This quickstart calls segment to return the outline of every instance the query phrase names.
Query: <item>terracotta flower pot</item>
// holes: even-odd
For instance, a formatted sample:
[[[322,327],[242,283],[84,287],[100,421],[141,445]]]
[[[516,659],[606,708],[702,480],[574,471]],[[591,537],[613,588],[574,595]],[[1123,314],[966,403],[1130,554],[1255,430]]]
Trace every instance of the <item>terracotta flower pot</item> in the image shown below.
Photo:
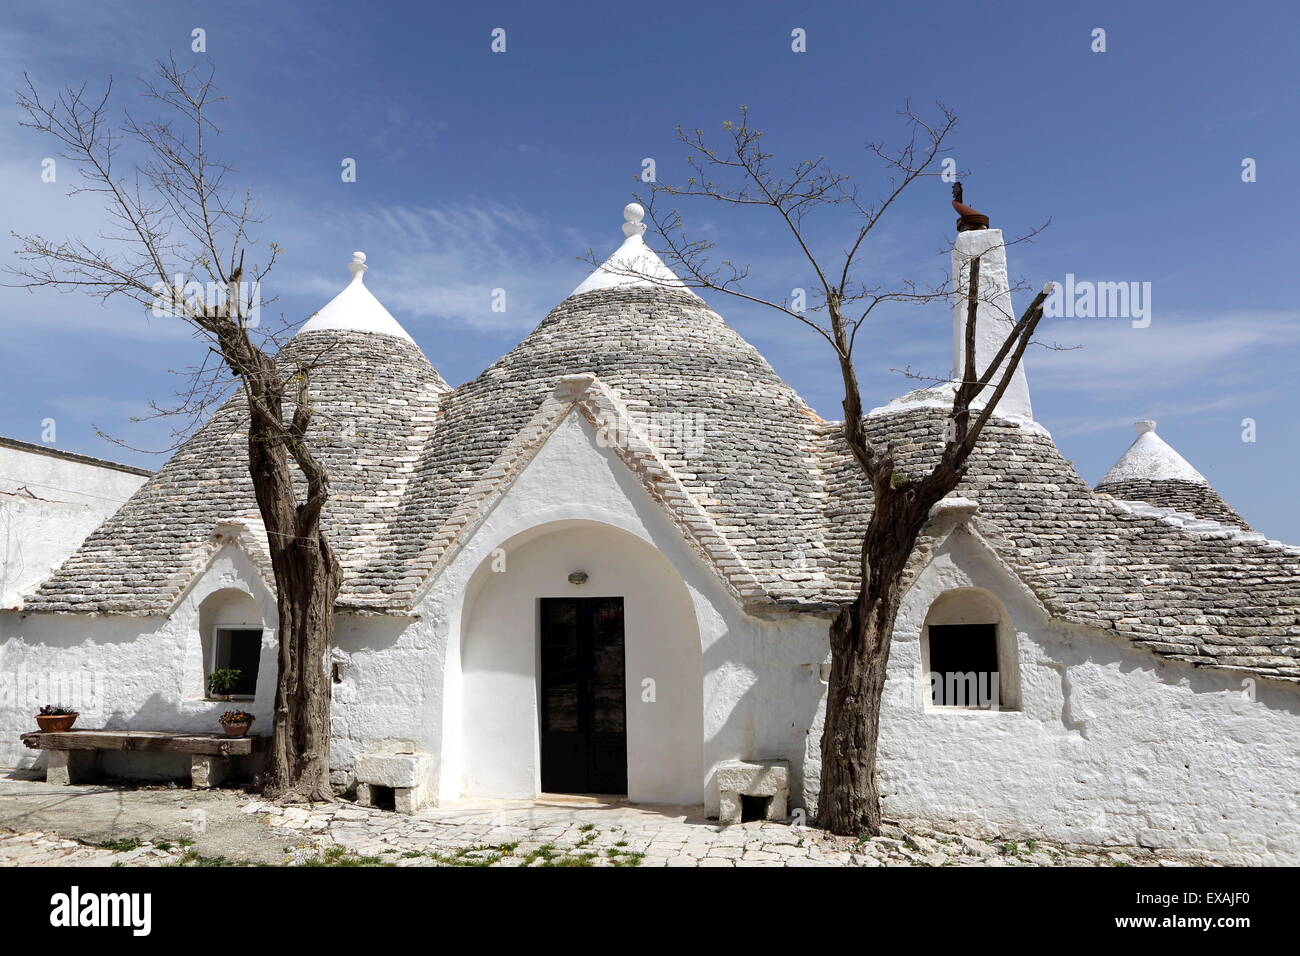
[[[37,715],[36,720],[42,732],[64,732],[71,729],[79,715],[77,712],[63,715]]]
[[[246,723],[234,724],[223,724],[222,729],[228,736],[237,737],[241,737],[246,735],[251,726],[251,721]]]

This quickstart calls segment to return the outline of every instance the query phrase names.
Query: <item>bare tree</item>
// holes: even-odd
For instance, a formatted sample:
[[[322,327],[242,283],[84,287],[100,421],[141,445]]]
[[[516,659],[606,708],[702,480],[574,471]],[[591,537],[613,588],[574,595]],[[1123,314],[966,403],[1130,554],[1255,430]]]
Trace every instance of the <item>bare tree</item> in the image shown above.
[[[8,269],[22,287],[85,292],[103,300],[124,298],[191,325],[207,343],[215,368],[206,360],[197,367],[178,409],[192,420],[225,392],[221,367],[233,374],[247,410],[249,472],[266,533],[277,592],[279,656],[272,740],[264,793],[281,802],[333,800],[329,777],[330,682],[325,671],[342,571],[320,522],[329,495],[329,478],[308,437],[314,414],[307,390],[312,361],[278,364],[267,349],[272,337],[255,322],[258,290],[275,265],[280,249],[271,243],[263,265],[246,264],[250,227],[259,222],[250,191],[235,192],[225,184],[231,168],[210,155],[208,142],[220,132],[209,115],[219,101],[210,70],[203,77],[170,59],[158,64],[157,79],[145,83],[143,94],[162,116],[140,121],[129,114],[116,126],[109,112],[111,80],[102,95],[88,95],[85,85],[60,91],[52,100],[42,99],[29,79],[17,95],[26,126],[51,136],[81,176],[73,191],[101,197],[110,227],[93,239],[52,240],[38,234],[18,236],[18,265]],[[114,164],[125,144],[139,158],[120,169]]]
[[[721,149],[709,144],[702,131],[676,131],[694,174],[683,185],[654,184],[643,203],[664,246],[663,255],[689,286],[717,291],[773,308],[813,329],[830,345],[837,360],[843,387],[843,440],[872,491],[874,507],[861,544],[859,592],[853,602],[841,607],[830,628],[831,663],[823,738],[818,824],[838,834],[879,833],[881,814],[875,771],[881,699],[904,571],[933,505],[956,488],[983,430],[1007,388],[1041,318],[1049,289],[1039,293],[1020,317],[1006,316],[1012,327],[986,369],[976,368],[976,316],[982,300],[996,306],[994,295],[981,300],[978,257],[971,260],[966,290],[947,282],[925,288],[910,280],[888,286],[863,280],[865,242],[901,194],[918,179],[941,175],[934,169],[957,118],[941,105],[936,122],[926,122],[908,106],[903,113],[911,139],[898,149],[868,143],[868,150],[888,167],[889,187],[882,199],[862,203],[850,177],[832,172],[822,158],[802,161],[785,170],[776,170],[743,106],[739,122],[724,123],[728,140]],[[854,353],[858,333],[878,306],[892,302],[921,304],[966,295],[965,363],[954,389],[951,417],[939,462],[921,478],[897,470],[892,446],[878,447],[867,436]],[[813,307],[803,310],[746,291],[747,270],[725,260],[716,268],[708,262],[712,241],[686,239],[678,210],[657,214],[655,201],[661,197],[702,199],[734,207],[759,207],[777,216],[815,278]],[[815,253],[807,216],[830,207],[839,207],[851,221],[843,256],[834,262]]]

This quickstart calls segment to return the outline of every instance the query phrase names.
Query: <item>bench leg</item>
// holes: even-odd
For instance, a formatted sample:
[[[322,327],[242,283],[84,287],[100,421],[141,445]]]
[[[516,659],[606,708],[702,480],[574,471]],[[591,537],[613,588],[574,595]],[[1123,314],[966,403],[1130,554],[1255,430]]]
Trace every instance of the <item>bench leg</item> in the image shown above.
[[[769,821],[780,822],[784,822],[788,816],[787,795],[784,790],[780,790],[770,799],[767,809],[765,819]]]
[[[194,754],[192,758],[191,777],[191,787],[197,789],[215,787],[225,780],[229,772],[229,762],[227,758],[218,755]]]
[[[423,788],[394,788],[394,808],[395,812],[408,815],[413,814],[420,808]]]
[[[62,786],[85,782],[92,780],[95,774],[96,751],[58,750],[46,751],[47,757],[46,780],[50,784]]]
[[[725,790],[720,792],[719,823],[724,825],[739,824],[742,819],[742,806],[739,793],[735,791]]]

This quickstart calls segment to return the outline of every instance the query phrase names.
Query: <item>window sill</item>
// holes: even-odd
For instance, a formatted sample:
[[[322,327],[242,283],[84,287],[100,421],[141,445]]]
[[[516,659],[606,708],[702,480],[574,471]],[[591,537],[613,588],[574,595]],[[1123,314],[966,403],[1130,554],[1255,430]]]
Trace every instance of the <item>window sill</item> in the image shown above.
[[[198,699],[207,702],[225,703],[242,702],[250,702],[255,700],[255,695],[231,695],[218,697],[210,696],[206,696]]]

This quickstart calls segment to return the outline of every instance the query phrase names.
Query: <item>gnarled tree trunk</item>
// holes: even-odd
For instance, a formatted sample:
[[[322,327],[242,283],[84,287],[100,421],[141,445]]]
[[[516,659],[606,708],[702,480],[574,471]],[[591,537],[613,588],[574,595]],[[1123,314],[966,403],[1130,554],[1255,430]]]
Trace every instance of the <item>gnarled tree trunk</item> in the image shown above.
[[[334,605],[341,581],[341,570],[323,534],[314,539],[294,540],[281,549],[280,561],[274,560],[281,634],[274,724],[264,796],[281,801],[321,801],[334,799],[329,777],[331,682],[327,667]]]
[[[861,560],[861,585],[855,602],[840,609],[830,629],[831,666],[821,747],[821,794],[818,805],[817,825],[843,836],[879,832],[881,821],[880,798],[876,774],[877,736],[891,641],[905,568],[932,505],[958,482],[955,472],[950,479],[933,485],[876,488],[876,504],[863,545]]]
[[[321,526],[321,510],[328,497],[328,476],[306,445],[306,430],[312,416],[306,374],[299,372],[296,405],[289,425],[283,424],[283,375],[269,356],[244,352],[245,368],[256,367],[256,373],[244,375],[250,407],[249,452],[251,477],[266,531],[277,592],[279,635],[279,660],[272,739],[263,792],[266,798],[283,802],[334,800],[329,774],[331,683],[328,667],[335,604],[342,581],[342,570]],[[307,494],[301,503],[294,488],[290,458],[307,478]],[[231,350],[242,351],[236,342]]]

